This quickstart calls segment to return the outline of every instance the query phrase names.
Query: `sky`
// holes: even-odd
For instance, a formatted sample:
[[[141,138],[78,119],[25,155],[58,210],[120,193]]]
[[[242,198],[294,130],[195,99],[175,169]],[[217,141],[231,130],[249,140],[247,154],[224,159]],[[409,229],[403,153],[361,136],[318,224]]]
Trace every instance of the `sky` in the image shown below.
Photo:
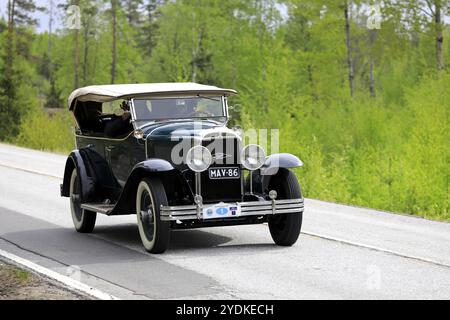
[[[44,11],[45,12],[38,12],[33,15],[38,20],[37,32],[43,32],[48,30],[49,17],[49,13]],[[62,10],[55,10],[59,15],[54,17],[54,30],[62,27],[62,17],[60,17],[61,13],[59,12]],[[0,0],[0,16],[6,17],[7,9],[7,0]],[[37,6],[42,7],[49,9],[50,0],[35,0]],[[57,4],[62,3],[62,0],[53,0],[54,6],[56,9]]]
[[[49,17],[49,13],[47,12],[40,12],[34,15],[38,21],[38,24],[37,28],[38,32],[48,31]],[[53,26],[54,24],[53,30],[55,30],[62,27],[62,19],[60,11],[62,10],[57,10],[56,7],[58,4],[62,3],[62,0],[53,0],[54,8],[54,13],[55,11]],[[50,0],[35,0],[37,5],[49,9],[49,6]]]

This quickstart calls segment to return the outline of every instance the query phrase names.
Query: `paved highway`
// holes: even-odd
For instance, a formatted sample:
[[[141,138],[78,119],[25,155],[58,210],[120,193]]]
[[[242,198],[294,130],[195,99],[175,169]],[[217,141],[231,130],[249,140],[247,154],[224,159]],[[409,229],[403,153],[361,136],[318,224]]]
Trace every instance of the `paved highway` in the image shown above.
[[[155,256],[146,253],[141,246],[134,216],[110,217],[99,215],[94,234],[77,234],[72,227],[68,199],[59,197],[59,187],[64,168],[65,156],[31,150],[0,144],[0,249],[82,282],[121,299],[370,299],[450,299],[450,224],[413,217],[307,199],[305,203],[304,223],[301,236],[295,247],[285,248],[274,246],[266,225],[244,226],[176,231],[172,232],[171,248],[164,254]]]

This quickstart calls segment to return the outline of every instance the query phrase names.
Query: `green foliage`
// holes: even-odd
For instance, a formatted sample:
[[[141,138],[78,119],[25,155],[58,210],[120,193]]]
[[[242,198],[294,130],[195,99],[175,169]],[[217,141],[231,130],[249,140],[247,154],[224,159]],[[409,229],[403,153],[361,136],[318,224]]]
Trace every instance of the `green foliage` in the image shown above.
[[[350,28],[351,47],[355,70],[355,94],[350,98],[348,79],[347,52],[343,1],[273,0],[184,0],[172,1],[150,0],[121,0],[117,15],[117,48],[116,83],[183,81],[193,81],[237,89],[240,95],[231,99],[233,122],[247,128],[280,128],[281,152],[296,153],[303,161],[305,166],[296,170],[306,196],[314,198],[450,220],[448,197],[448,119],[450,74],[446,71],[436,72],[436,30],[433,19],[424,13],[423,1],[383,2],[381,30],[367,31],[365,9],[372,1],[352,1]],[[74,88],[74,80],[76,43],[74,30],[64,29],[52,35],[24,30],[27,36],[18,36],[13,73],[0,73],[0,138],[33,148],[69,152],[73,147],[72,119],[66,110],[65,99]],[[109,0],[80,0],[82,29],[78,33],[79,85],[107,84],[111,81],[112,45],[112,26]],[[444,25],[444,57],[450,54],[450,29]],[[0,47],[6,48],[7,24],[0,19]],[[0,68],[8,67],[4,57],[0,62]],[[371,97],[370,87],[372,83],[377,97]],[[64,107],[57,112],[43,108]]]
[[[28,113],[23,122],[20,128],[20,132],[17,137],[13,142],[19,145],[40,150],[56,151],[57,152],[66,153],[74,148],[74,141],[73,129],[74,125],[72,116],[66,112],[58,111],[51,114],[40,108],[38,108]]]

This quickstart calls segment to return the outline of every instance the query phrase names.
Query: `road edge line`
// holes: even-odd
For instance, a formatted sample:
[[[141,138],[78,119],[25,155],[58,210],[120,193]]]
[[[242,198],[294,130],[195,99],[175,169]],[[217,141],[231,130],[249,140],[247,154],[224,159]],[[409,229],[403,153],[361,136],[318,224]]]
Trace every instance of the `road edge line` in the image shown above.
[[[6,259],[25,267],[34,271],[44,276],[54,280],[76,291],[81,292],[98,299],[103,300],[119,300],[119,298],[95,288],[81,282],[39,265],[29,260],[25,259],[1,249],[0,250],[0,255]]]
[[[33,174],[40,175],[44,176],[61,180],[64,177],[60,176],[57,176],[55,175],[42,172],[28,169],[23,168],[9,165],[9,164],[0,163],[0,167],[3,167],[11,169],[29,173]]]
[[[302,234],[327,240],[345,244],[353,246],[367,249],[380,252],[386,253],[404,258],[416,260],[422,262],[433,264],[441,267],[450,268],[450,265],[432,259],[424,258],[417,256],[405,254],[394,250],[386,249],[379,247],[365,244],[335,237],[329,236],[324,235],[313,232],[305,231],[301,231]]]

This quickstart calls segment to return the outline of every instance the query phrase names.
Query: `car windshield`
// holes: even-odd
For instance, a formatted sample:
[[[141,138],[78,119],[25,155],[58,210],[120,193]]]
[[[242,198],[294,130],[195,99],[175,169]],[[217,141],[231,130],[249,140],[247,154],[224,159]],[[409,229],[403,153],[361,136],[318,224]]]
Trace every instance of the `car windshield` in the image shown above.
[[[150,122],[183,119],[207,119],[222,122],[226,120],[224,112],[222,97],[212,96],[205,97],[203,96],[197,96],[195,97],[159,98],[138,98],[133,100],[136,118],[136,123],[138,127]]]

